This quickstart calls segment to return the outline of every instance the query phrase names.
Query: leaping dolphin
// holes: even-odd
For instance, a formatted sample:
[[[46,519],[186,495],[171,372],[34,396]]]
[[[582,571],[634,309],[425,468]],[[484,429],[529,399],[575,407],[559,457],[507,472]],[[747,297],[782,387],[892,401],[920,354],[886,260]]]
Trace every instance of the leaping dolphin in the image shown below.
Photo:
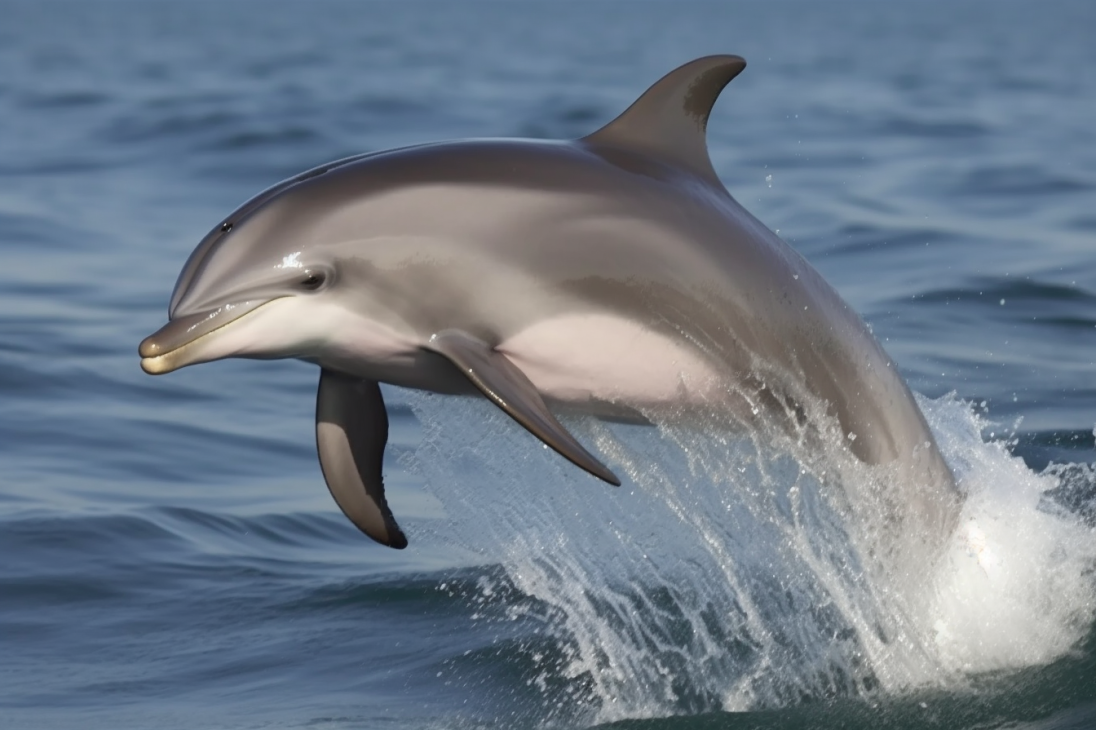
[[[868,464],[919,461],[928,483],[922,521],[945,528],[952,519],[953,479],[906,384],[861,320],[805,260],[730,197],[710,164],[705,141],[706,122],[719,93],[747,64],[737,55],[696,59],[662,78],[614,121],[575,141],[475,140],[428,144],[348,158],[310,170],[262,192],[219,223],[189,256],[171,296],[168,324],[140,343],[141,367],[152,375],[226,357],[303,359],[321,366],[316,416],[319,459],[330,492],[349,519],[373,540],[398,549],[408,544],[385,500],[381,466],[389,424],[378,382],[443,393],[481,393],[560,455],[606,482],[619,486],[619,478],[560,425],[546,404],[610,417],[715,407],[741,420],[760,407],[794,414],[804,392],[828,402],[857,457]],[[784,382],[760,382],[757,363],[776,364]]]

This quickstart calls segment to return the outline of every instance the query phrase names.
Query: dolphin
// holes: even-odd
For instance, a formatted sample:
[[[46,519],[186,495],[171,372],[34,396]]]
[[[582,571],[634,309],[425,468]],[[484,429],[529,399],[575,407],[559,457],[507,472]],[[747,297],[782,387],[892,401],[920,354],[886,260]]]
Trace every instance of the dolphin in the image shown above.
[[[718,179],[708,156],[705,135],[709,114],[720,92],[747,65],[740,56],[720,55],[693,60],[660,79],[614,121],[576,141],[485,139],[425,144],[352,157],[317,167],[267,189],[227,216],[201,241],[182,269],[171,297],[168,324],[140,343],[141,367],[152,375],[223,358],[296,358],[320,365],[315,427],[322,472],[335,501],[356,527],[378,542],[399,549],[408,544],[385,499],[381,465],[389,427],[379,382],[447,394],[482,394],[554,451],[601,480],[619,486],[620,479],[556,420],[553,408],[642,422],[711,410],[748,425],[761,408],[793,422],[807,417],[806,402],[815,398],[838,423],[857,459],[868,464],[915,464],[923,490],[919,522],[940,531],[955,525],[955,482],[910,391],[866,326],[809,263],[735,201]]]

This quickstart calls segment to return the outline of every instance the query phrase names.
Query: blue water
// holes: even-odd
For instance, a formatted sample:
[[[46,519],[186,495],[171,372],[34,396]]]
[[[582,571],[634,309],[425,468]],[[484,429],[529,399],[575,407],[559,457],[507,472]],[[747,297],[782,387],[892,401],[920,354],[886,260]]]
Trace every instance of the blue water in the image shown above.
[[[2,728],[579,727],[618,722],[630,728],[785,727],[1083,728],[1096,726],[1096,193],[1096,5],[1089,2],[470,2],[37,2],[0,3],[0,720]],[[223,361],[152,379],[139,371],[136,343],[163,324],[172,283],[192,247],[228,210],[279,179],[337,157],[416,142],[474,136],[576,137],[595,129],[676,64],[715,51],[743,54],[751,65],[725,92],[708,126],[713,164],[734,196],[805,255],[862,315],[907,376],[969,498],[946,560],[917,578],[889,573],[844,541],[860,527],[840,518],[790,454],[768,454],[668,430],[572,423],[629,478],[621,491],[590,484],[486,404],[387,389],[394,432],[385,463],[391,504],[412,543],[403,553],[375,546],[345,521],[327,495],[315,458],[312,417],[317,370],[303,363]],[[927,586],[918,612],[891,600],[911,579]]]

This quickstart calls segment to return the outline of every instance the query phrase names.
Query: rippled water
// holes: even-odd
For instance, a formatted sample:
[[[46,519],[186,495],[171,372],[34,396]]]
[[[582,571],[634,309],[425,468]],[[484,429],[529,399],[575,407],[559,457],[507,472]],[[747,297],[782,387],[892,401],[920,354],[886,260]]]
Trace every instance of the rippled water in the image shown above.
[[[11,2],[0,4],[0,586],[0,725],[7,727],[574,727],[618,721],[625,727],[1083,727],[1096,723],[1096,473],[1096,49],[1092,3],[648,2]],[[140,372],[135,344],[162,324],[173,280],[192,247],[227,210],[277,180],[333,158],[397,145],[468,136],[578,137],[610,118],[676,63],[712,52],[741,53],[751,65],[726,91],[708,127],[712,159],[732,194],[806,256],[870,324],[912,384],[969,499],[945,562],[916,579],[875,567],[855,550],[858,529],[803,456],[697,434],[580,422],[570,424],[630,478],[621,491],[601,488],[548,454],[487,404],[387,390],[394,429],[386,463],[391,502],[413,544],[401,553],[371,544],[340,516],[323,486],[312,441],[315,368],[291,362],[219,362],[153,379]],[[927,587],[913,603],[894,599],[914,581]]]

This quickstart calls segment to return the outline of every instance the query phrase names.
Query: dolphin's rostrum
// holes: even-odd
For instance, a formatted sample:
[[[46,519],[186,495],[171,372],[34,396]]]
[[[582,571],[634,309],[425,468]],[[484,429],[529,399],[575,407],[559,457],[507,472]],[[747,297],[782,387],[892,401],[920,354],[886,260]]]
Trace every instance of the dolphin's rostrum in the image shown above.
[[[331,493],[349,519],[374,540],[399,549],[408,543],[386,504],[381,470],[389,425],[378,382],[445,393],[481,393],[556,452],[605,482],[620,484],[616,475],[557,422],[548,405],[617,418],[715,408],[744,423],[761,408],[796,415],[800,398],[810,395],[827,403],[857,457],[870,464],[907,463],[924,483],[925,497],[914,509],[921,524],[946,529],[954,518],[953,480],[909,391],[866,327],[810,265],[738,204],[720,184],[707,155],[705,133],[709,113],[722,88],[746,66],[738,56],[710,56],[685,64],[656,83],[619,117],[595,133],[576,141],[476,140],[424,145],[354,157],[317,168],[263,192],[219,223],[190,256],[175,286],[167,325],[140,344],[142,368],[153,375],[225,357],[300,358],[321,365],[316,419],[319,459]],[[781,377],[761,381],[757,363],[773,363]]]

